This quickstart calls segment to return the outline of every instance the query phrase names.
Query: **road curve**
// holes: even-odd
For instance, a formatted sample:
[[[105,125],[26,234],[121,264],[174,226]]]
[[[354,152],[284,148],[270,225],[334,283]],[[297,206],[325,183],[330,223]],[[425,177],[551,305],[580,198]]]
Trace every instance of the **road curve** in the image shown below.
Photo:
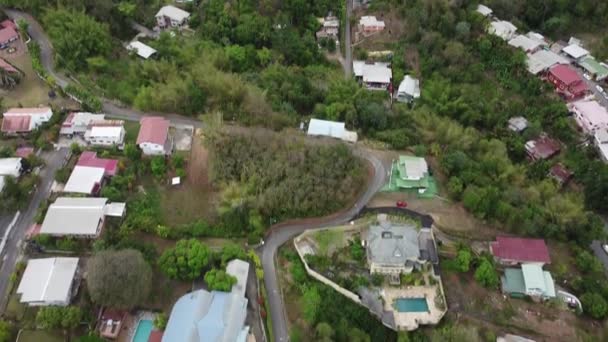
[[[343,224],[351,220],[371,199],[378,190],[385,184],[387,172],[385,167],[381,161],[373,155],[370,151],[362,149],[356,149],[355,154],[369,162],[373,170],[373,174],[367,188],[360,196],[352,207],[345,211],[338,214],[312,221],[308,220],[304,223],[300,224],[296,223],[292,224],[277,224],[271,230],[265,241],[262,252],[262,263],[264,271],[264,281],[268,294],[268,298],[273,327],[273,334],[276,341],[288,341],[289,337],[283,300],[278,282],[277,274],[275,266],[275,257],[278,248],[285,243],[297,235],[308,229],[316,229]]]
[[[273,320],[273,335],[277,341],[288,341],[289,335],[283,302],[278,283],[275,265],[275,257],[278,247],[305,230],[338,225],[350,221],[370,200],[386,181],[387,174],[386,166],[368,150],[358,148],[354,149],[355,154],[369,162],[373,170],[373,174],[367,188],[360,196],[352,207],[337,214],[322,218],[303,221],[304,223],[284,223],[273,226],[269,233],[261,250],[264,273],[264,281],[267,290],[271,316]],[[54,68],[54,54],[52,45],[40,24],[30,15],[21,11],[4,9],[8,16],[15,20],[22,19],[29,23],[28,32],[32,39],[37,42],[40,47],[42,65],[49,75],[55,78],[57,85],[64,88],[70,83],[68,78],[58,73]],[[139,121],[143,116],[156,113],[146,113],[122,106],[117,102],[107,99],[102,99],[102,105],[103,112],[124,120]],[[159,114],[169,119],[173,125],[192,125],[197,128],[202,126],[200,120],[175,114]],[[349,69],[352,64],[350,47],[346,52],[346,58]],[[347,0],[347,16],[351,14],[351,0]],[[350,32],[349,23],[346,24]],[[347,32],[347,39],[351,33]]]

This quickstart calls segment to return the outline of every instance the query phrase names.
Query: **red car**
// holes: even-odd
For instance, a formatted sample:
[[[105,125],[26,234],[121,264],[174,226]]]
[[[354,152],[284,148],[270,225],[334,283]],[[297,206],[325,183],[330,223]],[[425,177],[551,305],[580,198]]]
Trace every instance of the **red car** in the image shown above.
[[[396,205],[399,208],[403,208],[407,207],[407,203],[404,201],[398,201],[397,200]]]

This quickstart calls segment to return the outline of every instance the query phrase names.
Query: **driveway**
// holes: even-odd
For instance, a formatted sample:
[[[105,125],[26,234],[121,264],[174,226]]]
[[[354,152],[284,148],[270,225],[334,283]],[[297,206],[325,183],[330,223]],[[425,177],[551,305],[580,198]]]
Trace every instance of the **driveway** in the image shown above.
[[[62,166],[69,151],[66,147],[62,149],[44,153],[40,156],[46,161],[46,167],[41,170],[40,175],[41,180],[27,207],[22,211],[20,216],[7,237],[2,265],[0,267],[0,308],[5,308],[7,297],[5,296],[8,286],[10,276],[14,270],[17,261],[19,257],[25,234],[34,221],[35,216],[42,201],[48,198],[55,174]]]

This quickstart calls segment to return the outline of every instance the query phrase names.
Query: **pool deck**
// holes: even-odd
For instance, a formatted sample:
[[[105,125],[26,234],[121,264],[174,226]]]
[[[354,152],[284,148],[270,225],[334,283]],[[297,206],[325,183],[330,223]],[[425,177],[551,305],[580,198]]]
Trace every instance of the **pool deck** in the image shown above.
[[[429,324],[433,325],[438,323],[446,312],[437,307],[435,301],[438,285],[432,286],[405,286],[401,288],[397,288],[385,287],[381,292],[384,302],[384,310],[392,312],[394,317],[395,325],[398,330],[407,330],[409,331],[417,329],[422,324]],[[426,298],[429,312],[399,312],[394,307],[394,302],[399,298]]]

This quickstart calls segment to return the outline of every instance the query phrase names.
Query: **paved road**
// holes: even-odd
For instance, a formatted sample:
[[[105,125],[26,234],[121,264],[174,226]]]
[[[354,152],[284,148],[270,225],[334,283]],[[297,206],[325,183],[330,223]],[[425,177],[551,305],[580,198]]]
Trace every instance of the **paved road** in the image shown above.
[[[41,180],[27,208],[21,212],[21,214],[11,231],[6,241],[5,254],[0,270],[0,308],[5,308],[7,298],[4,295],[7,291],[10,275],[14,270],[15,266],[25,234],[34,221],[37,210],[41,203],[49,196],[51,187],[56,171],[62,167],[69,150],[70,149],[64,148],[63,149],[42,154],[42,158],[46,161],[46,167],[42,169],[40,174]]]
[[[289,336],[283,302],[278,281],[275,265],[275,258],[278,247],[282,245],[297,235],[308,229],[320,228],[342,224],[351,220],[371,199],[378,190],[385,184],[387,177],[387,167],[370,152],[365,150],[356,150],[355,153],[369,162],[373,166],[374,174],[368,187],[356,202],[354,206],[342,213],[323,219],[319,219],[315,222],[306,221],[306,223],[299,224],[297,223],[288,225],[282,224],[276,225],[266,239],[262,253],[262,263],[264,271],[264,281],[267,290],[271,316],[273,321],[273,335],[277,341],[289,341]]]
[[[350,20],[352,13],[352,0],[346,0],[346,9],[345,32],[345,66],[346,78],[350,78],[352,74],[352,48]]]

